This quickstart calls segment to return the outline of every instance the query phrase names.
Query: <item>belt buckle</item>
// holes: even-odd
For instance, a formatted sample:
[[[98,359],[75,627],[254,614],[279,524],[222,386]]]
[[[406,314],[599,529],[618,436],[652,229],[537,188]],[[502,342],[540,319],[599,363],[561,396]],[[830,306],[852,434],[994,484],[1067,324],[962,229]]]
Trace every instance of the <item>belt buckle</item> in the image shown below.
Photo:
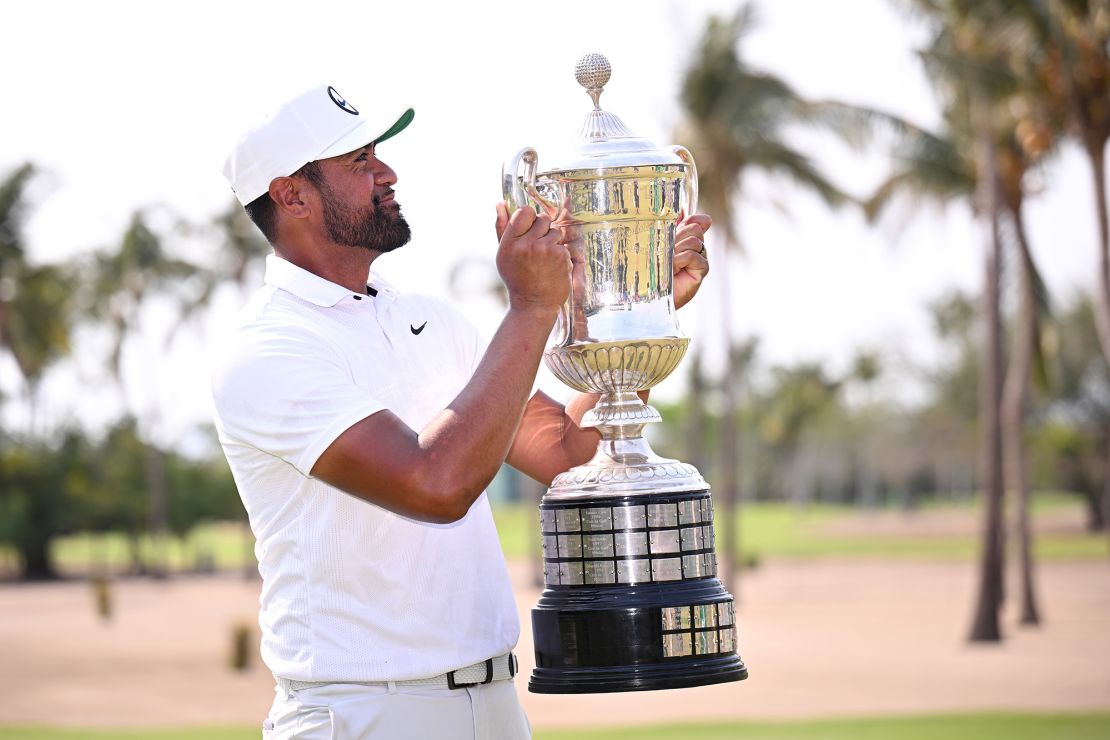
[[[461,683],[457,683],[454,678],[455,671],[449,671],[446,675],[449,689],[467,688],[479,685],[490,684],[493,680],[493,659],[491,658],[485,661],[486,676],[484,680],[479,682]]]

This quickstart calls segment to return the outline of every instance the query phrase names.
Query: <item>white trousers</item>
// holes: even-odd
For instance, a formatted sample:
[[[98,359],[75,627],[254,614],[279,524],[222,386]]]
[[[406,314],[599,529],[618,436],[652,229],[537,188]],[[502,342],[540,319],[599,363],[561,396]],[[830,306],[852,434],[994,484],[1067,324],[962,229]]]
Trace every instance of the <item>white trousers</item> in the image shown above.
[[[430,740],[528,740],[532,737],[530,725],[518,700],[512,679],[456,689],[401,685],[327,684],[286,692],[277,686],[275,700],[263,728],[262,740]]]

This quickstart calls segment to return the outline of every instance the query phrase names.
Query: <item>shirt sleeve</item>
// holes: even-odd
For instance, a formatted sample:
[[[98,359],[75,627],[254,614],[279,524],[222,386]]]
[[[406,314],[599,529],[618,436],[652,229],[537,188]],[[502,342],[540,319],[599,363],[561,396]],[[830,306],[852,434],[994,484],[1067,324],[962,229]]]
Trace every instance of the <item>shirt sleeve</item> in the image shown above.
[[[217,424],[223,436],[280,458],[308,477],[318,458],[342,433],[359,421],[387,407],[356,384],[341,358],[314,337],[283,332],[271,332],[260,338],[253,338],[226,348],[213,373],[213,394]]]

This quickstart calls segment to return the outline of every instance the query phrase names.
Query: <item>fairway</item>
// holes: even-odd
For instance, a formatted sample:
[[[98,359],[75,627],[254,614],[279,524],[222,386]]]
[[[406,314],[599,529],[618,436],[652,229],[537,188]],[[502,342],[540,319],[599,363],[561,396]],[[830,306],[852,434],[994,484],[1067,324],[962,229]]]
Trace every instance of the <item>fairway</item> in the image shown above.
[[[812,559],[833,558],[951,561],[972,560],[978,552],[980,511],[973,503],[960,502],[936,504],[910,511],[888,508],[871,510],[831,504],[794,505],[782,503],[759,502],[744,504],[737,516],[739,527],[739,547],[747,562],[771,558]],[[1036,557],[1042,561],[1067,560],[1105,560],[1110,554],[1110,542],[1104,533],[1089,533],[1084,529],[1082,505],[1077,497],[1064,494],[1038,493],[1033,507]],[[508,557],[523,556],[538,548],[538,514],[533,506],[522,504],[498,506],[494,511],[504,551]],[[717,550],[722,550],[723,513],[717,500]]]
[[[536,731],[535,740],[718,740],[912,740],[933,740],[941,736],[946,740],[985,740],[999,738],[1010,740],[1104,740],[1110,736],[1110,713],[1100,714],[980,714],[892,718],[869,718],[795,722],[743,722],[616,728],[595,731],[569,730]],[[215,728],[177,730],[91,731],[19,728],[0,728],[0,740],[105,740],[109,737],[130,740],[249,740],[258,738],[260,733],[255,729]]]
[[[814,504],[802,507],[781,503],[756,502],[744,505],[738,515],[741,550],[746,562],[758,562],[770,558],[809,560],[829,558],[971,561],[978,552],[979,509],[967,502],[936,503],[911,512],[890,508],[871,510],[828,504]],[[1040,493],[1034,499],[1035,550],[1038,561],[1105,560],[1110,554],[1110,541],[1105,535],[1084,530],[1082,505],[1077,497],[1065,494]],[[159,557],[152,558],[153,546],[148,537],[137,542],[144,559],[165,562],[171,570],[181,572],[201,568],[227,571],[253,567],[252,540],[243,523],[219,522],[197,526],[186,539],[167,539]],[[122,574],[130,568],[131,549],[123,535],[117,533],[91,534],[80,533],[58,538],[52,549],[62,571],[77,574],[94,570]],[[539,551],[538,510],[531,504],[515,503],[494,506],[494,514],[503,550],[507,558],[522,558]],[[10,548],[0,547],[0,573],[16,571],[16,556]],[[718,552],[724,512],[717,510]]]

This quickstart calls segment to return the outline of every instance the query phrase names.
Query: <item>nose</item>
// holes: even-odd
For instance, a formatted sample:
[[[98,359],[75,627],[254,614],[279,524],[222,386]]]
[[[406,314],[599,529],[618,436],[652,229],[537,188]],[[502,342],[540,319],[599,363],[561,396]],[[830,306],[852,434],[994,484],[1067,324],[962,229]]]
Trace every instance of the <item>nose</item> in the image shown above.
[[[398,178],[394,170],[388,164],[377,158],[374,170],[374,178],[376,183],[389,186],[395,184]]]

